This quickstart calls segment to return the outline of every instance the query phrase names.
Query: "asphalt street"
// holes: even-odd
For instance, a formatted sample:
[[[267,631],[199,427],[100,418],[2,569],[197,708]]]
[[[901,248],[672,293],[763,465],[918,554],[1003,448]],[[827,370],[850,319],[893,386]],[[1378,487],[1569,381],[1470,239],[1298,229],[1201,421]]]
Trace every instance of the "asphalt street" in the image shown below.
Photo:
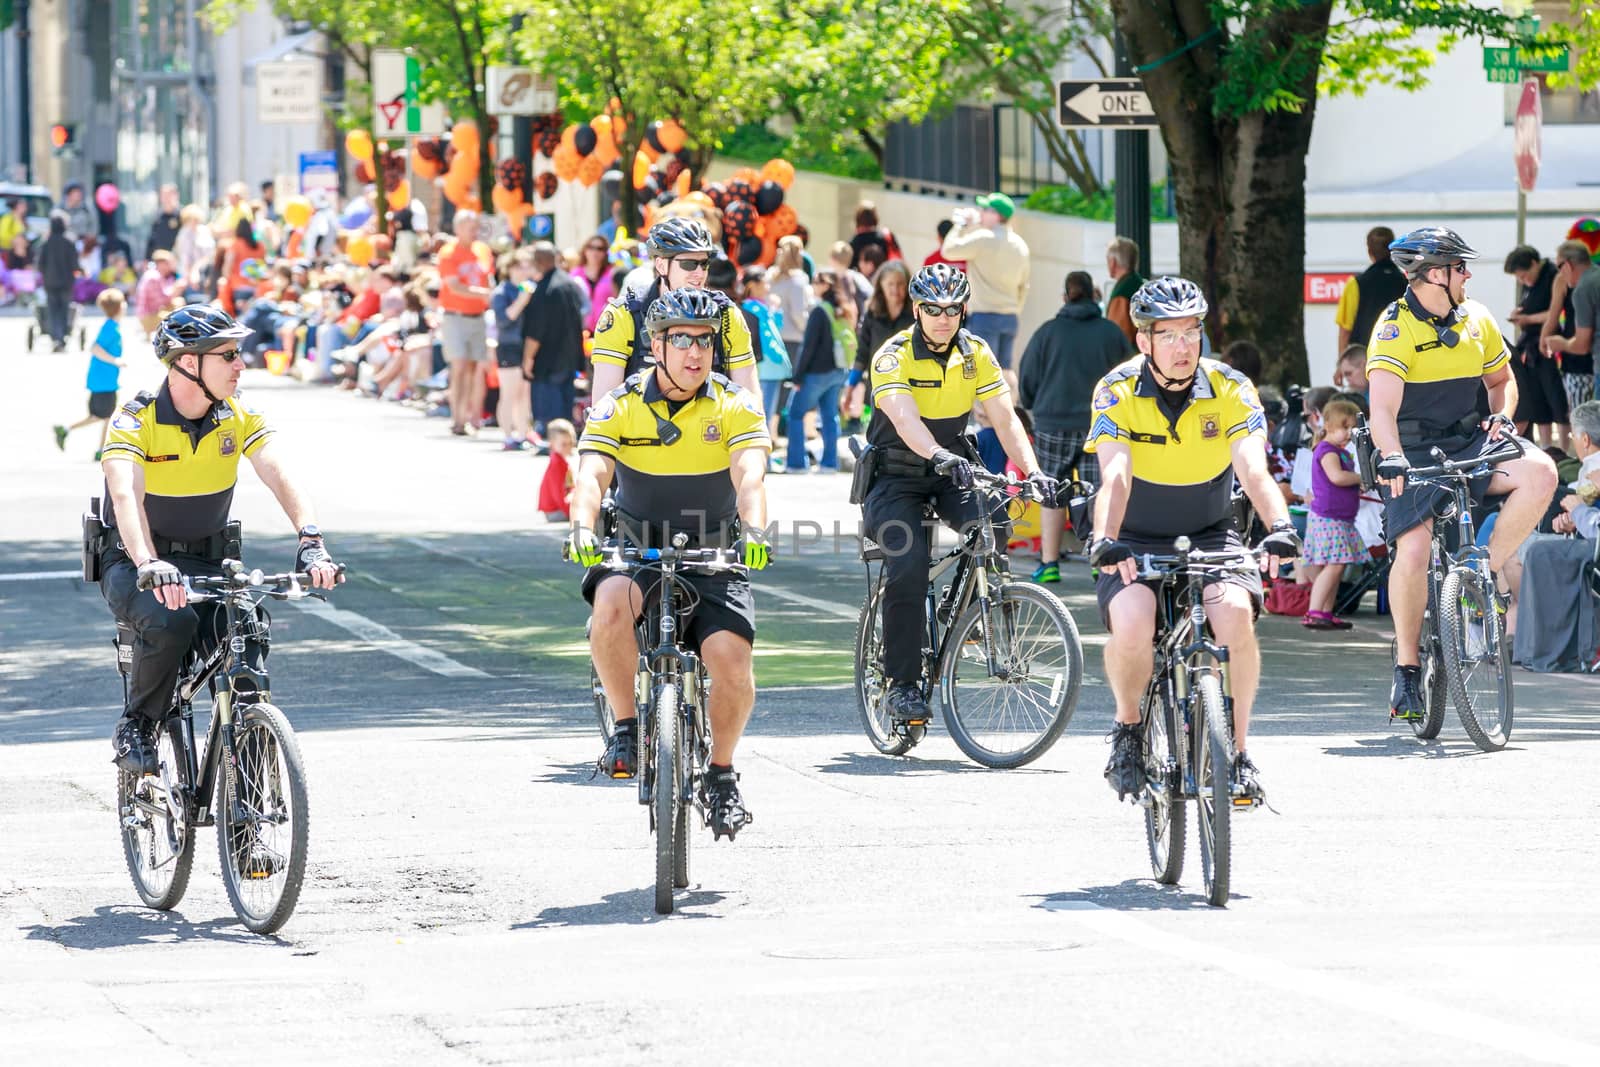
[[[8,387],[0,397],[0,1016],[8,1063],[102,1062],[114,1054],[201,1063],[274,1052],[308,1063],[824,1062],[862,1053],[888,1063],[1121,1062],[1167,1057],[1200,1064],[1600,1064],[1600,913],[1589,896],[1600,877],[1590,760],[1600,764],[1600,685],[1590,678],[1517,673],[1515,737],[1503,753],[1479,754],[1451,714],[1441,740],[1423,744],[1387,723],[1388,620],[1366,612],[1351,635],[1307,635],[1293,620],[1263,619],[1266,680],[1250,745],[1274,806],[1235,821],[1234,895],[1227,910],[1206,907],[1195,849],[1180,887],[1151,882],[1139,809],[1116,802],[1102,780],[1111,705],[1099,673],[1101,632],[1084,566],[1068,565],[1060,589],[1085,637],[1087,676],[1074,720],[1056,747],[1030,768],[1002,773],[972,765],[938,727],[910,759],[880,757],[862,734],[850,685],[851,644],[864,576],[847,536],[855,527],[841,476],[783,476],[768,480],[782,555],[757,581],[759,701],[737,763],[756,822],[734,844],[697,842],[694,882],[667,919],[652,913],[653,843],[631,786],[589,776],[600,745],[591,710],[578,580],[533,504],[543,460],[449,435],[446,419],[250,372],[245,388],[270,417],[351,579],[326,608],[279,607],[274,614],[273,693],[298,730],[311,785],[311,866],[297,913],[278,937],[254,937],[231,914],[208,829],[202,832],[189,894],[171,914],[141,908],[122,864],[108,738],[122,695],[100,592],[75,579],[79,514],[100,483],[89,430],[57,452],[49,428],[83,412],[84,355],[25,351],[21,317],[0,318]],[[236,505],[252,566],[285,567],[293,531],[245,464]],[[130,322],[125,396],[157,379]]]

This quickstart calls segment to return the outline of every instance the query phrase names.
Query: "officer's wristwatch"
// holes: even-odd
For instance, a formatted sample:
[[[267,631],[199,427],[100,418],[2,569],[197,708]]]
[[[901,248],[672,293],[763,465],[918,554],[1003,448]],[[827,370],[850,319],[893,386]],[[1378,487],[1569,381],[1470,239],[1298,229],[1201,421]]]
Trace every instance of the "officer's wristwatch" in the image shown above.
[[[319,526],[312,524],[308,524],[299,528],[298,535],[301,540],[322,540],[323,536]]]

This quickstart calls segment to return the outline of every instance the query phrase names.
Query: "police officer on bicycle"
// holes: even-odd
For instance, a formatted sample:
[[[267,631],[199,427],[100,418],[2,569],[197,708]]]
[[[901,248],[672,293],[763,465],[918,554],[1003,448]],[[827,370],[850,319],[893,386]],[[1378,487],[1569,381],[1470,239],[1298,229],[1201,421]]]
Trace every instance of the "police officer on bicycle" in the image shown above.
[[[126,707],[114,733],[115,763],[132,773],[156,773],[155,728],[170,708],[179,671],[195,639],[210,640],[214,604],[189,607],[184,575],[217,575],[226,552],[238,553],[226,532],[240,457],[248,458],[260,478],[274,494],[300,538],[294,570],[310,574],[316,588],[332,588],[337,576],[308,500],[285,473],[271,442],[273,429],[261,413],[235,396],[243,364],[238,345],[252,333],[214,305],[189,305],[164,319],[153,338],[156,355],[167,365],[167,380],[156,393],[141,393],[114,416],[102,457],[105,487],[99,520],[105,529],[99,554],[101,592],[115,615],[135,635]]]
[[[652,281],[644,287],[629,283],[621,294],[609,301],[598,319],[594,335],[592,396],[603,396],[654,361],[652,340],[645,322],[647,311],[660,296],[690,286],[710,293],[720,306],[712,371],[726,376],[760,401],[760,390],[751,335],[741,311],[722,293],[703,289],[712,259],[721,254],[705,224],[698,219],[674,217],[660,221],[650,228],[644,244],[651,261]]]
[[[1267,464],[1265,415],[1250,379],[1221,362],[1201,356],[1208,302],[1198,286],[1182,278],[1164,277],[1145,282],[1129,301],[1139,355],[1103,377],[1092,399],[1093,422],[1084,448],[1098,456],[1103,481],[1095,500],[1090,562],[1100,569],[1095,593],[1109,633],[1104,663],[1117,710],[1106,777],[1116,794],[1138,796],[1143,787],[1140,703],[1152,674],[1157,615],[1155,583],[1139,580],[1136,554],[1172,554],[1176,537],[1187,536],[1195,550],[1218,552],[1243,547],[1233,524],[1232,494],[1236,478],[1270,530],[1261,545],[1272,573],[1298,554],[1299,541]],[[1228,648],[1236,749],[1232,778],[1243,796],[1262,798],[1256,768],[1246,752],[1247,730],[1260,676],[1260,655],[1253,624],[1263,593],[1258,573],[1231,572],[1206,578],[1206,614],[1217,642]]]
[[[1511,354],[1493,315],[1482,304],[1465,298],[1464,291],[1476,253],[1454,230],[1426,227],[1405,234],[1388,246],[1392,260],[1409,281],[1404,295],[1381,313],[1368,344],[1367,373],[1370,385],[1372,443],[1379,456],[1374,470],[1385,487],[1385,533],[1393,548],[1388,587],[1396,639],[1396,663],[1390,699],[1391,718],[1420,718],[1426,710],[1421,688],[1419,642],[1426,603],[1434,509],[1448,491],[1438,487],[1407,487],[1405,475],[1412,465],[1431,466],[1430,450],[1437,446],[1453,461],[1495,452],[1513,433],[1518,390],[1509,368]],[[1530,445],[1522,457],[1497,465],[1490,477],[1471,486],[1475,504],[1491,494],[1504,496],[1489,542],[1490,571],[1498,575],[1543,516],[1558,479],[1552,460]]]
[[[1016,412],[998,360],[983,340],[965,329],[970,288],[965,273],[945,263],[921,268],[910,282],[908,294],[914,308],[914,324],[886,341],[872,358],[873,414],[866,433],[869,445],[853,498],[863,505],[863,529],[885,552],[883,605],[884,667],[889,686],[884,707],[896,722],[926,722],[930,713],[922,691],[923,604],[929,577],[930,530],[925,523],[924,507],[931,504],[943,522],[957,529],[982,518],[980,499],[973,491],[974,452],[963,438],[974,403],[980,403],[1009,458],[1024,470],[1047,506],[1054,506],[1059,490],[1056,480],[1042,473]]]
[[[593,607],[590,638],[592,660],[617,720],[600,767],[613,778],[631,778],[637,771],[638,739],[633,683],[637,660],[636,621],[642,616],[651,583],[649,574],[635,580],[596,566],[603,560],[598,530],[603,493],[614,481],[618,534],[641,547],[662,547],[678,532],[688,534],[691,546],[710,547],[732,542],[746,567],[759,571],[767,565],[765,474],[771,445],[759,399],[711,370],[713,348],[724,310],[714,294],[698,288],[677,288],[653,301],[645,319],[653,363],[601,398],[591,410],[578,446],[580,455],[573,493],[568,558],[587,567],[582,593]],[[681,574],[698,599],[682,631],[700,654],[711,680],[709,709],[712,743],[706,790],[714,835],[732,837],[749,821],[732,758],[754,702],[753,647],[756,615],[748,576]]]

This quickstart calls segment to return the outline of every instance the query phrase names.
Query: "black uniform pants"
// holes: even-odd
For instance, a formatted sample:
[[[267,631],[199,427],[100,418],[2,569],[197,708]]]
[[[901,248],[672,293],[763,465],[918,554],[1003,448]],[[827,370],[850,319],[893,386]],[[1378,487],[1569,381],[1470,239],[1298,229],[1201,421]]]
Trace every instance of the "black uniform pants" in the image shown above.
[[[973,490],[960,490],[945,476],[903,477],[880,474],[875,480],[863,505],[864,533],[881,546],[885,554],[882,617],[885,671],[893,684],[916,684],[922,677],[922,653],[926,631],[924,608],[928,581],[932,532],[924,517],[924,503],[932,503],[940,520],[957,531],[981,518],[981,506]]]
[[[164,718],[172,703],[175,685],[186,656],[198,637],[203,635],[204,647],[213,647],[222,607],[214,602],[188,606],[172,611],[159,602],[153,592],[137,589],[137,568],[123,552],[113,549],[103,556],[101,591],[116,618],[134,632],[126,712],[158,721]],[[167,559],[186,574],[216,576],[222,573],[218,561],[177,554]]]

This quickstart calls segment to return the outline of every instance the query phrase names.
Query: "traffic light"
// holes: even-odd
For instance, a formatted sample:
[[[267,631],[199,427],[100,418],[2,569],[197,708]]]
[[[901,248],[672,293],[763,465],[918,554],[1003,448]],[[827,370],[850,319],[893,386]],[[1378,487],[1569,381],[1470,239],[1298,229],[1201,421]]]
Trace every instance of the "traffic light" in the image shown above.
[[[75,125],[58,123],[51,126],[49,133],[53,154],[59,157],[74,154],[77,146]]]

